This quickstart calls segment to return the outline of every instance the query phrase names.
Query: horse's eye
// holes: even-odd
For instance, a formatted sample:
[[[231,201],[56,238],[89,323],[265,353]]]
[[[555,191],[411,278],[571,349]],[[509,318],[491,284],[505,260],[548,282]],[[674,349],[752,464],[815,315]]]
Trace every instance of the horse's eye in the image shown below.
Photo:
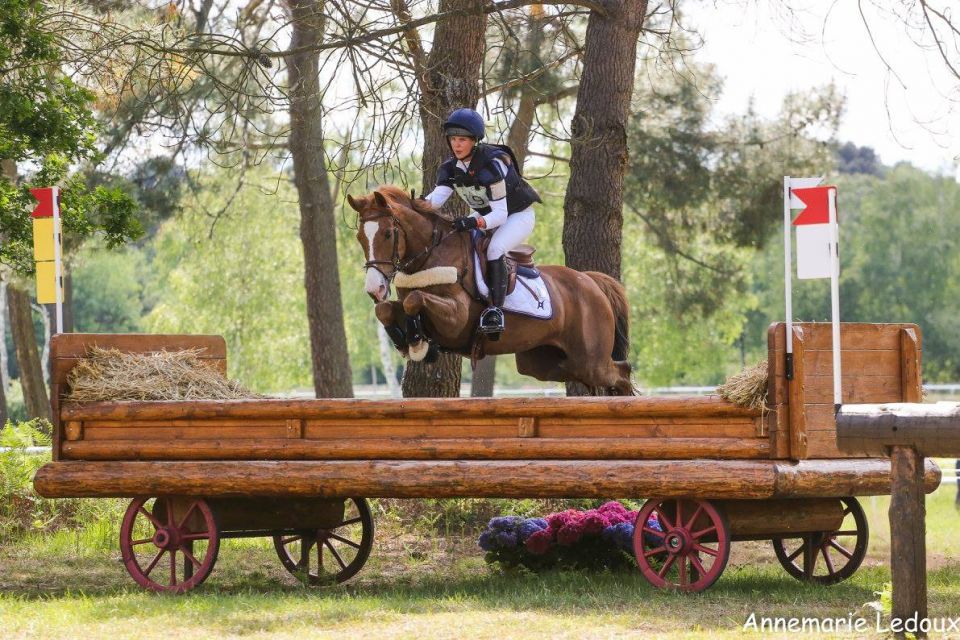
[[[388,240],[392,239],[391,238],[391,232],[392,231],[389,230],[385,231],[385,238]]]

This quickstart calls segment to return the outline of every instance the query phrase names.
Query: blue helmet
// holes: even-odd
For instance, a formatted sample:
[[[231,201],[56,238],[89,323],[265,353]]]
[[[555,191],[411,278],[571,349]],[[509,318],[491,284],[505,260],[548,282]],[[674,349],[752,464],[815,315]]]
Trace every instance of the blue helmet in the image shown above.
[[[451,113],[443,125],[444,131],[447,136],[456,135],[471,137],[479,141],[484,138],[485,130],[485,124],[481,115],[473,109],[465,108],[460,108]]]

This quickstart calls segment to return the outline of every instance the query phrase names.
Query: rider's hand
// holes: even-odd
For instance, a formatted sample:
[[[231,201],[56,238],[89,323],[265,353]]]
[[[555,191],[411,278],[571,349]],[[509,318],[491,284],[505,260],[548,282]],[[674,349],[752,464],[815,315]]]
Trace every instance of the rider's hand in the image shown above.
[[[478,228],[478,218],[474,217],[463,217],[454,220],[452,224],[453,230],[462,232]]]

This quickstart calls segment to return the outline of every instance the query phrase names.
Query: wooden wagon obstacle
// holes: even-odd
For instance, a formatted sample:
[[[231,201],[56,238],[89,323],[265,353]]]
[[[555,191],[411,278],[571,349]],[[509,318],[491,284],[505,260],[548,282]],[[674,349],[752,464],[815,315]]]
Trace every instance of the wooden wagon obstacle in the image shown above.
[[[835,444],[829,324],[794,324],[795,375],[789,382],[784,375],[785,327],[780,323],[769,328],[769,411],[746,410],[715,397],[338,400],[259,399],[230,401],[61,403],[68,372],[91,344],[132,352],[199,347],[210,362],[225,371],[226,351],[221,337],[63,334],[52,340],[54,459],[36,474],[35,488],[46,497],[132,497],[122,528],[121,549],[126,566],[138,583],[151,589],[183,592],[199,584],[211,572],[222,537],[272,535],[285,568],[314,580],[344,580],[360,570],[372,545],[373,521],[366,498],[527,497],[646,498],[638,524],[655,513],[661,529],[637,526],[634,547],[642,574],[654,585],[694,592],[707,588],[722,574],[733,540],[771,540],[780,564],[795,578],[832,584],[854,573],[866,553],[869,530],[856,496],[889,494],[891,462],[883,457],[842,453]],[[842,328],[845,402],[888,402],[919,397],[920,331],[915,325],[847,324]],[[935,490],[940,472],[931,461],[924,469],[924,490]]]
[[[863,455],[891,457],[892,494],[889,512],[891,531],[891,565],[893,596],[892,618],[903,622],[914,619],[918,625],[928,618],[926,577],[924,467],[924,456],[960,456],[960,403],[944,402],[933,404],[918,404],[919,396],[909,403],[875,404],[843,406],[837,418],[837,442],[842,450]],[[920,636],[927,636],[926,631],[921,628],[913,630]],[[903,628],[896,635],[903,637]]]

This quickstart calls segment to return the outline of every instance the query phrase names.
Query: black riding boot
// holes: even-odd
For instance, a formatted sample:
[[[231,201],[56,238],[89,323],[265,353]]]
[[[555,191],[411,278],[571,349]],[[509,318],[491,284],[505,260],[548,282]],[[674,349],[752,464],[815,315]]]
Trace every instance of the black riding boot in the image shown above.
[[[506,258],[503,256],[498,259],[489,261],[487,274],[491,300],[491,306],[484,310],[480,319],[480,331],[489,335],[491,340],[498,340],[505,327],[505,318],[502,310],[508,285],[508,272],[506,262]]]

